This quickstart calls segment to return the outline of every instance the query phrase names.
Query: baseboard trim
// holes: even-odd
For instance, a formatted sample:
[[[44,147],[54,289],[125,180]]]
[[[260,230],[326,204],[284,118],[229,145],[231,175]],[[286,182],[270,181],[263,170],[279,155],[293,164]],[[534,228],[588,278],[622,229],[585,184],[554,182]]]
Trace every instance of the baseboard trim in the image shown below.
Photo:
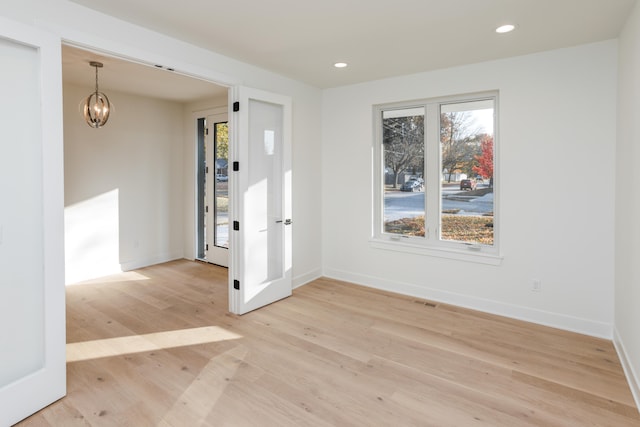
[[[621,337],[614,325],[613,336],[613,340],[614,346],[617,352],[633,396],[636,404],[636,408],[640,411],[640,378],[632,365],[631,365],[629,357]]]
[[[547,326],[596,337],[611,340],[612,336],[613,325],[608,323],[594,321],[530,308],[506,303],[438,290],[413,284],[386,280],[371,276],[356,274],[335,269],[324,269],[324,276],[378,289],[402,294],[458,306]]]
[[[121,270],[124,272],[142,268],[175,260],[184,258],[182,254],[164,254],[151,257],[145,258],[138,260],[123,262],[120,265]]]
[[[314,280],[322,277],[321,271],[320,269],[316,269],[301,275],[294,277],[292,281],[292,288],[294,289],[309,283]]]

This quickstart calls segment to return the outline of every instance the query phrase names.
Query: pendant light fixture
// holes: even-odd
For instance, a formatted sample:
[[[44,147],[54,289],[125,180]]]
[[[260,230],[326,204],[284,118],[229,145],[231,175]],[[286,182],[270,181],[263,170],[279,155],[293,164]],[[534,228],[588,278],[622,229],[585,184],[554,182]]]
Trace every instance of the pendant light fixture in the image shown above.
[[[109,100],[106,95],[98,90],[98,68],[103,68],[103,63],[92,61],[88,64],[95,68],[95,92],[91,93],[85,100],[83,108],[84,117],[88,125],[93,128],[99,128],[103,126],[107,123],[109,117],[111,106]]]

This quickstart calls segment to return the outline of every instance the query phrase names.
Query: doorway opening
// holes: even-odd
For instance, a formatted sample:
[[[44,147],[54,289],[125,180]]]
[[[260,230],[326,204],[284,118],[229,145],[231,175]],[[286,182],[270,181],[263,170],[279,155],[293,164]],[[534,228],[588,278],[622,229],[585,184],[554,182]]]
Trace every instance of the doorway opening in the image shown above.
[[[196,74],[183,74],[172,67],[113,56],[79,47],[63,46],[63,70],[65,110],[65,207],[91,203],[97,210],[103,195],[109,202],[111,227],[92,226],[93,234],[77,233],[76,258],[66,257],[66,266],[102,265],[105,259],[114,259],[118,271],[127,271],[182,258],[211,260],[213,250],[222,250],[228,260],[212,261],[228,267],[229,311],[242,314],[289,296],[292,290],[291,97],[241,86],[231,81],[226,85]],[[75,77],[87,79],[88,60],[102,62],[101,86],[116,107],[108,125],[99,132],[76,119],[77,99],[85,98],[90,82],[73,82]],[[225,133],[231,137],[226,144],[232,155],[232,168],[221,153]],[[210,176],[198,190],[198,170]],[[108,230],[113,244],[104,249],[104,232]],[[86,223],[88,216],[78,215],[67,220]],[[75,56],[64,52],[67,47],[80,53]],[[233,99],[233,116],[228,110]],[[233,220],[230,234],[228,218]],[[199,162],[198,149],[203,153]],[[65,233],[74,228],[66,226]]]
[[[228,87],[202,79],[172,71],[168,68],[116,56],[63,43],[62,54],[64,109],[65,236],[67,284],[77,283],[180,258],[193,259],[201,258],[197,245],[198,216],[196,148],[198,137],[193,120],[194,112],[205,111],[225,116],[211,120],[205,115],[203,125],[227,121]],[[115,106],[108,124],[98,131],[87,126],[78,113],[78,105],[94,85],[89,61],[100,61],[105,65],[101,71],[101,87]],[[224,207],[219,204],[216,208],[220,214]],[[210,209],[216,210],[215,204],[210,204]],[[224,239],[218,231],[219,240]]]

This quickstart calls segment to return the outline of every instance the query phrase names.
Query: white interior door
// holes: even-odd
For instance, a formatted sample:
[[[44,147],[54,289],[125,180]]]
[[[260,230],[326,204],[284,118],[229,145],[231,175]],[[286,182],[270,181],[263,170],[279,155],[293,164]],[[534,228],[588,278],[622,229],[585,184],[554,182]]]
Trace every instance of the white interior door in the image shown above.
[[[0,192],[2,199],[0,206],[0,425],[11,425],[64,396],[66,391],[63,214],[62,100],[60,39],[31,27],[0,18],[0,94]]]
[[[229,292],[230,311],[240,315],[291,295],[292,287],[292,266],[291,145],[291,98],[244,87],[237,87],[232,91],[230,103],[232,107],[230,127],[232,144],[230,157],[232,161],[230,166],[231,216],[231,256]]]

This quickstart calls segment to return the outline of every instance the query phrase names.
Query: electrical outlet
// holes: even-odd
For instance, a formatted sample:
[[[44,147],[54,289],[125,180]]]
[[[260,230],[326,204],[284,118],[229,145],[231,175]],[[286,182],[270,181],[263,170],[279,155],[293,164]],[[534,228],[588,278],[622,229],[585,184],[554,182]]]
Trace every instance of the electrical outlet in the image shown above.
[[[531,290],[534,292],[541,292],[542,290],[541,284],[541,280],[537,279],[531,279]]]

